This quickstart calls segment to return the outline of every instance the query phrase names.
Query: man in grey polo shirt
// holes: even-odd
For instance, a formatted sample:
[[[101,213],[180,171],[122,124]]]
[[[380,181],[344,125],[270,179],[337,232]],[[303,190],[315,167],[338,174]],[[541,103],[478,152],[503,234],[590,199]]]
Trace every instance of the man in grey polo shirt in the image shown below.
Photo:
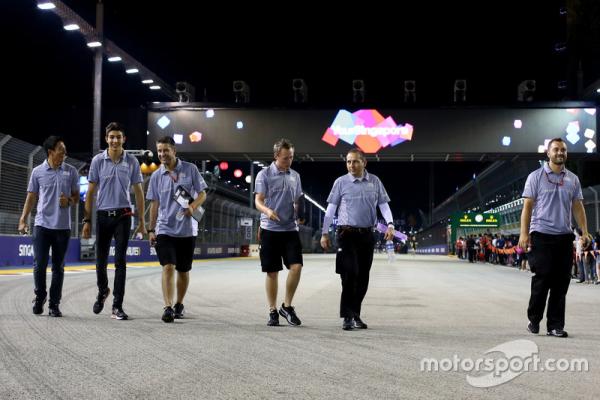
[[[108,145],[107,149],[93,158],[90,167],[88,179],[89,185],[85,205],[85,215],[82,236],[85,240],[91,236],[91,216],[96,188],[98,192],[96,238],[96,261],[97,283],[99,292],[92,311],[97,314],[103,310],[104,303],[110,292],[108,285],[107,266],[111,241],[114,236],[115,244],[115,265],[114,294],[111,319],[124,320],[128,319],[128,315],[124,312],[122,307],[125,289],[126,271],[126,252],[130,235],[132,212],[130,198],[130,188],[133,187],[134,191],[139,225],[136,231],[144,235],[146,234],[144,219],[144,196],[142,186],[142,177],[138,160],[133,156],[125,152],[123,145],[126,140],[123,127],[119,123],[113,122],[106,127],[106,141]]]
[[[547,323],[547,335],[557,337],[568,337],[568,333],[564,331],[566,294],[570,283],[574,236],[571,230],[571,213],[573,212],[578,225],[583,232],[584,244],[589,243],[586,216],[582,201],[583,197],[579,180],[577,176],[565,168],[567,157],[567,145],[562,139],[556,138],[549,141],[547,154],[549,161],[528,176],[523,193],[524,203],[521,218],[521,227],[519,246],[526,249],[529,245],[531,249],[527,257],[532,271],[531,294],[527,312],[529,320],[527,330],[537,335],[547,301],[548,301]]]
[[[156,143],[158,156],[162,164],[151,176],[147,194],[147,199],[151,201],[150,210],[150,227],[148,231],[150,244],[155,247],[160,263],[163,267],[162,278],[162,291],[165,305],[162,318],[164,322],[169,323],[176,319],[183,318],[184,312],[183,302],[189,283],[189,272],[192,266],[196,239],[198,228],[198,223],[192,216],[193,211],[202,205],[206,199],[205,190],[207,186],[198,169],[194,164],[183,161],[176,157],[175,143],[172,137],[166,136],[158,139]],[[175,200],[176,191],[182,188],[195,199],[184,208]],[[174,305],[173,301],[175,291],[174,274],[177,269],[177,299]]]
[[[351,330],[355,328],[367,329],[367,324],[360,318],[362,302],[368,290],[370,268],[372,264],[375,241],[373,233],[373,229],[377,222],[377,206],[389,227],[384,236],[384,240],[392,240],[394,235],[393,217],[388,203],[390,199],[383,185],[377,176],[368,173],[365,168],[367,162],[363,152],[358,149],[351,149],[346,155],[346,163],[348,174],[338,178],[335,182],[327,200],[328,204],[324,220],[321,241],[321,246],[327,251],[331,246],[328,231],[337,210],[338,219],[337,236],[338,249],[336,257],[336,273],[340,274],[342,289],[340,304],[340,317],[343,318],[342,329]]]
[[[297,220],[300,201],[303,194],[301,184],[300,175],[290,168],[294,157],[294,145],[286,139],[280,139],[273,145],[274,161],[269,166],[258,173],[255,183],[255,200],[256,208],[261,212],[260,235],[260,255],[262,271],[266,273],[266,290],[269,307],[269,319],[267,325],[272,326],[279,325],[279,314],[287,320],[288,324],[296,326],[302,324],[291,304],[300,279],[303,262],[302,253],[302,247],[298,232]],[[282,269],[282,260],[289,271],[286,284],[286,295],[278,314],[277,307],[278,273]]]
[[[62,314],[59,308],[64,277],[64,259],[69,243],[71,224],[71,206],[78,205],[79,189],[79,174],[74,167],[64,162],[66,155],[66,147],[62,138],[55,136],[50,136],[45,140],[43,147],[47,154],[47,160],[32,170],[27,190],[28,191],[22,214],[19,220],[18,231],[23,234],[27,234],[28,228],[27,220],[35,202],[38,201],[33,233],[34,259],[34,287],[33,314],[41,314],[47,297],[46,284],[46,274],[50,248],[52,252],[52,277],[50,291],[49,316],[61,318]]]

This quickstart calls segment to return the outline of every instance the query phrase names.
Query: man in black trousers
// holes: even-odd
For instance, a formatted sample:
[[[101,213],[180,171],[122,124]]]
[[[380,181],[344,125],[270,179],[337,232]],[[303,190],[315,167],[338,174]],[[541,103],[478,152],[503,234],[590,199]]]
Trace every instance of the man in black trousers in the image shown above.
[[[549,141],[547,154],[549,161],[528,176],[523,193],[524,203],[521,218],[521,227],[519,246],[526,249],[529,245],[531,249],[527,257],[532,271],[531,295],[527,312],[529,320],[528,331],[534,334],[539,333],[539,326],[548,300],[547,325],[547,335],[564,338],[569,335],[564,331],[566,294],[570,283],[574,236],[571,229],[571,214],[572,211],[581,230],[584,246],[590,241],[589,237],[581,187],[578,177],[566,169],[567,149],[566,143],[560,137]]]
[[[334,184],[328,199],[328,207],[325,215],[321,240],[321,246],[326,250],[331,246],[328,231],[337,209],[338,218],[337,237],[338,249],[336,257],[336,273],[340,274],[342,289],[340,305],[340,316],[343,320],[342,328],[346,330],[361,329],[367,329],[367,324],[360,318],[362,302],[368,289],[369,275],[372,263],[375,243],[373,228],[377,223],[377,206],[389,227],[385,233],[384,240],[392,240],[394,235],[394,225],[391,211],[388,204],[390,200],[384,187],[379,178],[367,172],[365,168],[367,162],[363,152],[358,149],[352,149],[347,153],[346,160],[347,174],[337,179]]]

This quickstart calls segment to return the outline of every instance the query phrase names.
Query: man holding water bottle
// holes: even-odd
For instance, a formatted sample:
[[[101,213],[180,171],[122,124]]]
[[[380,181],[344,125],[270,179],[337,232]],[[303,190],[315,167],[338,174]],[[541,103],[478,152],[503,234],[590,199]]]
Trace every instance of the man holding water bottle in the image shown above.
[[[202,205],[207,198],[204,190],[208,187],[195,164],[179,160],[176,156],[175,142],[172,137],[166,136],[158,139],[156,143],[158,156],[162,166],[151,175],[147,195],[147,199],[151,201],[150,210],[150,229],[148,229],[150,245],[155,246],[159,261],[163,267],[162,280],[162,289],[165,306],[162,317],[163,322],[169,323],[184,316],[183,300],[189,284],[189,272],[192,266],[198,223],[196,219],[200,219],[203,212]],[[174,273],[177,269],[177,302],[173,303],[175,292]]]

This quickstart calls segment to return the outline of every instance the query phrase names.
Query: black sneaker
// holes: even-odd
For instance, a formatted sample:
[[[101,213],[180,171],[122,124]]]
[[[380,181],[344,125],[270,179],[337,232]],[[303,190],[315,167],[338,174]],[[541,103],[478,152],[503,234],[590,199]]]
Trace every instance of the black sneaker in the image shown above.
[[[355,316],[354,318],[354,322],[355,328],[360,329],[367,329],[368,327],[368,325],[362,321],[360,317],[359,316]]]
[[[342,329],[345,330],[353,330],[355,327],[354,318],[350,317],[345,317],[343,320]]]
[[[174,318],[177,319],[183,319],[184,317],[184,305],[180,303],[176,303],[174,306]]]
[[[539,332],[539,323],[537,324],[535,324],[531,322],[529,322],[527,328],[528,331],[533,334],[538,334]]]
[[[43,298],[43,299],[36,296],[32,301],[33,305],[32,309],[33,313],[34,314],[38,315],[43,313],[43,305],[44,305],[46,301],[46,297]]]
[[[62,314],[60,310],[58,305],[50,304],[49,307],[49,316],[52,317],[62,317]]]
[[[297,326],[301,325],[301,321],[300,320],[297,316],[295,312],[294,307],[290,306],[291,307],[285,307],[283,302],[279,310],[279,314],[284,317],[287,321],[289,325]]]
[[[279,326],[279,315],[276,309],[275,310],[271,310],[269,314],[269,319],[267,323],[268,326]]]
[[[173,308],[169,306],[168,306],[164,308],[164,313],[163,311],[162,319],[165,323],[169,323],[173,322],[175,317],[174,314],[175,314]]]
[[[565,331],[561,329],[553,329],[547,332],[547,336],[552,336],[557,337],[564,338],[568,337],[568,333]]]
[[[111,318],[113,319],[122,320],[126,320],[128,319],[128,315],[123,311],[122,307],[113,307],[112,309],[112,313]]]
[[[107,288],[106,292],[104,294],[100,293],[98,294],[97,299],[93,306],[93,311],[95,314],[99,314],[103,309],[105,300],[106,300],[110,293],[110,288]]]

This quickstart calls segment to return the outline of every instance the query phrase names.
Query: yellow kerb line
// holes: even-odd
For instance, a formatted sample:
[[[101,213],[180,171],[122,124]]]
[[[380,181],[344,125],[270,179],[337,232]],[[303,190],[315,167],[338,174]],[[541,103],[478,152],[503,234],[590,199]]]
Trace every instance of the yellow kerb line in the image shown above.
[[[0,270],[0,275],[16,275],[29,273],[33,273],[33,266],[28,268],[11,269],[5,270]],[[76,271],[95,270],[97,267],[93,264],[87,264],[83,265],[66,267],[63,269],[66,271]],[[128,262],[127,265],[129,267],[160,267],[159,261],[149,262]],[[226,257],[224,258],[200,259],[194,260],[194,263],[201,262],[207,262],[215,260],[233,260],[254,259],[258,257]],[[110,270],[115,268],[113,263],[107,265]]]

